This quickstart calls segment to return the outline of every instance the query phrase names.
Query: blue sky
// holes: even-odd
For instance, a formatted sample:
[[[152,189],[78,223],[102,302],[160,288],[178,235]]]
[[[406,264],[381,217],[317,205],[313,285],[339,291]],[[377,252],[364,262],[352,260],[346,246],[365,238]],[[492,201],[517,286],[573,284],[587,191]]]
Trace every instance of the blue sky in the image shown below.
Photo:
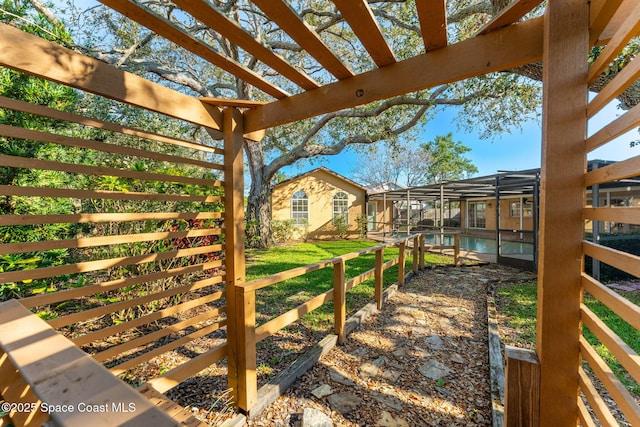
[[[542,131],[540,121],[532,121],[525,123],[521,130],[516,129],[511,133],[496,137],[493,141],[481,139],[477,133],[458,130],[454,120],[456,113],[456,107],[448,107],[436,115],[420,132],[420,142],[428,142],[438,135],[445,135],[452,131],[454,141],[460,141],[472,150],[466,154],[480,171],[475,176],[494,175],[498,170],[524,170],[540,167]],[[358,156],[354,151],[349,150],[335,156],[326,156],[323,161],[312,164],[306,162],[283,169],[288,177],[305,172],[321,165],[325,166],[347,177],[351,177],[351,174],[358,162]],[[640,154],[640,147],[631,148],[628,142],[640,139],[637,129],[633,130],[589,154],[588,159],[623,160]],[[590,121],[589,135],[600,129],[603,125],[610,122],[623,112],[616,108],[617,103],[613,102]]]

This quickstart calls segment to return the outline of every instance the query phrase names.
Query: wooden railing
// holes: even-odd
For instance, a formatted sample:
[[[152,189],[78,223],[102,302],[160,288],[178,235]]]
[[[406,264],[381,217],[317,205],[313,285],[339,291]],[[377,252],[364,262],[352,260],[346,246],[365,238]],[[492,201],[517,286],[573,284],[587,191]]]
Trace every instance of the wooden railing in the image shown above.
[[[378,309],[382,309],[383,299],[383,277],[384,271],[394,266],[398,266],[397,280],[398,286],[402,286],[408,274],[406,270],[407,251],[412,258],[411,274],[425,267],[425,253],[430,246],[425,244],[424,234],[417,234],[391,242],[344,255],[313,264],[300,267],[269,276],[257,279],[236,287],[236,299],[238,310],[234,313],[228,313],[242,322],[243,327],[238,330],[237,358],[238,364],[238,386],[237,393],[238,405],[241,410],[249,412],[256,403],[258,394],[256,373],[257,365],[256,344],[332,300],[334,301],[334,329],[339,345],[346,340],[346,292],[369,279],[374,278],[374,299]],[[267,288],[285,280],[301,276],[325,268],[333,268],[333,288],[278,316],[256,328],[256,291]],[[350,279],[345,279],[345,262],[371,253],[375,254],[373,268]],[[396,245],[400,251],[397,257],[384,262],[384,249]],[[456,237],[454,246],[446,246],[454,250],[456,265],[459,258],[459,242]]]

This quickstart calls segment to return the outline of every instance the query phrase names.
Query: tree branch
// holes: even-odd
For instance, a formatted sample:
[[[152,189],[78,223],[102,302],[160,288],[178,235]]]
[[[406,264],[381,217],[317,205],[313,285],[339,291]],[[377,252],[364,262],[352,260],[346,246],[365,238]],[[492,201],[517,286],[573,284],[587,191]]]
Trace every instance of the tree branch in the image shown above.
[[[447,21],[449,23],[457,23],[465,19],[477,14],[482,14],[493,15],[493,7],[492,3],[488,1],[484,1],[484,2],[473,4],[457,11],[448,16]]]

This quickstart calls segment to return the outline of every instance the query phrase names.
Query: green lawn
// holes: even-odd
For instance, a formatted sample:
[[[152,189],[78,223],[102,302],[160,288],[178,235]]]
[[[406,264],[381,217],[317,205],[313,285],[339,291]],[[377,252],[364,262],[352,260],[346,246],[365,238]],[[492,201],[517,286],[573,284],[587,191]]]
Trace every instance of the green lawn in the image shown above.
[[[497,301],[498,311],[506,316],[505,320],[508,326],[516,330],[517,334],[510,334],[505,341],[509,344],[531,348],[535,347],[535,340],[537,308],[537,285],[533,283],[519,283],[502,287],[497,290]],[[585,305],[590,309],[610,328],[620,337],[636,352],[640,353],[640,332],[623,320],[595,298],[587,294],[584,300]],[[640,387],[608,349],[585,327],[583,333],[588,342],[595,348],[598,353],[606,362],[617,376],[635,396],[640,396]],[[620,291],[619,293],[636,305],[640,304],[640,292],[624,292]]]
[[[336,257],[342,255],[379,245],[379,242],[367,240],[344,240],[340,241],[320,241],[282,245],[263,250],[247,250],[247,281]],[[333,288],[333,269],[329,267],[261,289],[257,292],[256,301],[257,323],[261,324],[303,303],[311,298]],[[370,279],[347,292],[347,312],[354,312],[373,300],[373,280]],[[304,326],[317,330],[328,330],[333,324],[333,304],[331,301],[303,318]],[[347,279],[354,277],[374,267],[375,254],[371,253],[346,262],[345,275]],[[426,257],[426,265],[443,265],[452,263],[452,257],[429,254]],[[385,288],[397,281],[397,265],[385,271],[384,284]],[[389,247],[384,250],[384,261],[397,257],[399,252],[397,248]],[[411,270],[411,255],[407,253],[406,272]]]

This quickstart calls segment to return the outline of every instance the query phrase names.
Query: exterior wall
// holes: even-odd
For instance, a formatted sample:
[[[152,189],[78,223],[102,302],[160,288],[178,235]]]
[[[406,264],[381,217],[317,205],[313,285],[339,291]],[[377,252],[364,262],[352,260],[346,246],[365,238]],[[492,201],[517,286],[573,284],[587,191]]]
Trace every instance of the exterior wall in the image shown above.
[[[520,197],[512,198],[502,198],[500,199],[501,229],[526,230],[533,230],[533,216],[522,218],[522,227],[519,216],[512,217],[510,208],[512,202],[520,202]],[[461,203],[461,210],[460,214],[461,222],[461,226],[464,230],[468,228],[468,207],[469,202],[484,202],[486,205],[486,224],[484,228],[469,228],[471,230],[480,230],[495,231],[497,226],[496,223],[496,201],[493,199],[475,200],[463,200]],[[532,196],[524,196],[525,199],[531,200]]]
[[[316,239],[337,238],[337,232],[332,220],[333,212],[333,196],[338,192],[345,192],[348,196],[349,203],[348,220],[349,237],[358,237],[357,218],[365,213],[365,190],[335,175],[321,169],[319,169],[278,185],[274,187],[271,197],[272,201],[272,220],[291,220],[291,196],[298,191],[303,191],[307,194],[309,203],[309,224],[305,226],[295,226],[296,232],[295,238],[301,238],[306,237]]]
[[[386,221],[386,229],[389,230],[392,228],[393,216],[393,202],[389,201],[386,204],[386,214],[384,211],[385,205],[383,201],[375,201],[376,205],[375,227],[371,231],[383,231],[385,227],[383,226]]]

